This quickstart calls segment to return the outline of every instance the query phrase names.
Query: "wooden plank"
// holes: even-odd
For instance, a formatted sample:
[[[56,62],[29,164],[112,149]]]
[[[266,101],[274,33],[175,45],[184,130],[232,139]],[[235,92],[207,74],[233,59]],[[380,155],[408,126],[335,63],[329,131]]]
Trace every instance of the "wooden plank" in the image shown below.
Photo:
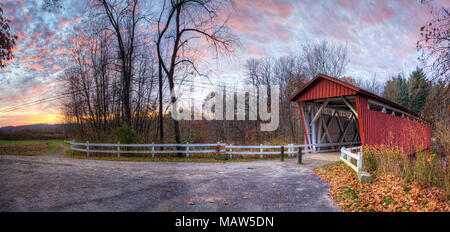
[[[359,159],[359,156],[358,155],[351,152],[347,150],[341,150],[341,152],[347,155],[348,156],[349,156],[354,159],[357,160]]]
[[[340,160],[347,164],[348,165],[356,172],[358,172],[358,168],[352,164],[352,163],[341,157]]]

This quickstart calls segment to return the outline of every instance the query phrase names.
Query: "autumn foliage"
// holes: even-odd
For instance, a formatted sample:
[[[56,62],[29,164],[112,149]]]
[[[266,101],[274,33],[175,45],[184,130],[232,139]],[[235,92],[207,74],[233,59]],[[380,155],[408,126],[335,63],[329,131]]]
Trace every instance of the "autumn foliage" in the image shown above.
[[[14,48],[16,44],[17,36],[12,34],[9,26],[10,20],[4,17],[2,8],[0,6],[0,68],[4,68],[6,67],[6,63],[5,62],[10,60],[14,58],[12,53]]]
[[[447,197],[445,193],[442,189],[435,187],[428,187],[412,182],[408,182],[401,178],[389,173],[381,173],[377,176],[373,176],[372,184],[358,184],[355,172],[342,162],[332,164],[321,167],[314,170],[321,178],[331,184],[330,195],[343,211],[352,212],[369,212],[373,211],[380,212],[430,212],[435,211],[450,212],[450,205]]]

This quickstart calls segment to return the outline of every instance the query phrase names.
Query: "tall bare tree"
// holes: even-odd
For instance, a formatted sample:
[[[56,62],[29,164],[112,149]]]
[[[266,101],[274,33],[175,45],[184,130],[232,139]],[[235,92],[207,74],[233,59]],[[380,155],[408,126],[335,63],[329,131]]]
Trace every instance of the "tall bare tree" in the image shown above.
[[[131,128],[131,121],[132,113],[130,97],[131,91],[131,86],[134,74],[134,64],[136,45],[136,31],[141,21],[144,23],[145,15],[142,11],[142,6],[139,6],[139,0],[125,0],[120,2],[116,1],[98,0],[98,4],[94,4],[94,7],[100,7],[100,3],[103,8],[111,27],[107,29],[112,31],[118,46],[117,52],[120,62],[122,89],[121,97],[124,114],[124,119],[127,125]]]
[[[203,75],[198,67],[197,58],[194,54],[195,52],[195,42],[205,42],[214,49],[216,53],[227,51],[232,51],[236,39],[226,25],[227,21],[220,12],[228,7],[231,7],[231,1],[223,0],[167,0],[162,2],[162,8],[157,23],[157,28],[158,32],[156,41],[159,64],[159,76],[161,81],[163,76],[167,77],[169,85],[170,91],[174,91],[174,80],[180,67],[186,66],[194,73],[198,75]],[[180,143],[179,121],[173,120],[175,138],[176,143]],[[171,96],[171,104],[175,103],[177,99],[176,96]],[[160,109],[160,114],[164,113]]]

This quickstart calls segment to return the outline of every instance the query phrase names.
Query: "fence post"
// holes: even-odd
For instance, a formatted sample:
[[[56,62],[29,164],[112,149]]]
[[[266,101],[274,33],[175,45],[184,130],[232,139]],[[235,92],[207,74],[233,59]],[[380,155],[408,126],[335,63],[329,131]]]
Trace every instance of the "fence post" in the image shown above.
[[[70,153],[73,154],[73,145],[71,140],[70,143]]]
[[[119,151],[117,155],[117,157],[120,157],[120,142],[118,142],[117,147],[118,151]]]
[[[302,151],[300,146],[298,149],[298,159],[297,163],[302,163]]]
[[[89,156],[89,141],[86,142],[87,156]]]
[[[280,160],[283,161],[284,161],[284,146],[281,146],[281,151]]]
[[[152,143],[152,158],[154,158],[154,154],[155,148],[154,150],[155,146],[154,148],[154,143]]]
[[[263,157],[263,153],[262,155],[263,149],[263,144],[260,144],[260,152],[261,152],[260,156],[261,160]]]
[[[357,165],[358,172],[361,172],[362,170],[363,162],[362,164],[363,159],[363,155],[362,152],[358,152],[358,156]]]
[[[189,144],[187,141],[186,146],[187,144],[186,151],[186,157],[189,158]]]
[[[341,159],[345,159],[344,152],[343,152],[345,149],[345,147],[341,147]]]
[[[291,144],[291,150],[290,157],[293,157],[294,155],[294,149],[295,151],[294,146],[294,144]]]
[[[231,153],[230,154],[230,159],[232,159],[233,154]],[[233,152],[232,151],[232,147],[230,147],[230,152]],[[230,144],[230,146],[233,146],[233,144]]]

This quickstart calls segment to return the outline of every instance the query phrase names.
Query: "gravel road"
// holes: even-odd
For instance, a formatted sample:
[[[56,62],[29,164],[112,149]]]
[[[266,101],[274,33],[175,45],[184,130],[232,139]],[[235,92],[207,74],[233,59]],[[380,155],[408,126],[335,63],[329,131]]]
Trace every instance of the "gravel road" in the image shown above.
[[[22,156],[0,155],[0,211],[178,211],[286,211],[341,211],[332,202],[328,195],[329,184],[321,180],[311,171],[313,167],[338,160],[337,155],[312,155],[305,157],[305,165],[295,165],[295,159],[289,159],[285,162],[273,161],[234,162],[218,163],[158,162],[125,162],[73,159],[61,156],[62,148],[51,154],[40,156]]]

